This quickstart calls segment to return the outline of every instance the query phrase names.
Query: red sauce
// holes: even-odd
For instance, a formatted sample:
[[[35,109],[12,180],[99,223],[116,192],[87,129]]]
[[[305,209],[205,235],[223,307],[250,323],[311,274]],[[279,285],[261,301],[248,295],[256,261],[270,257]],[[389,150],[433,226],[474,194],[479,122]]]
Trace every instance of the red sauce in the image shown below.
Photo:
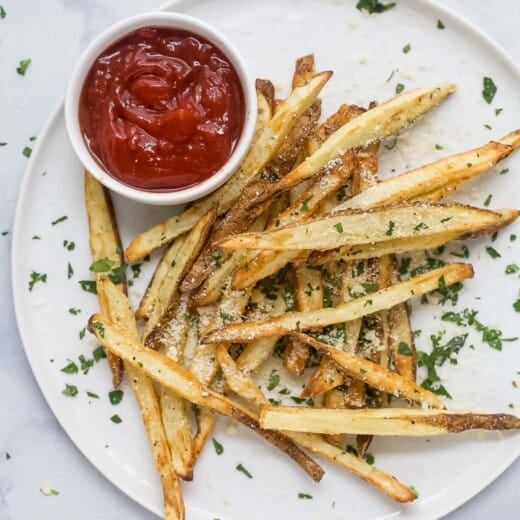
[[[84,83],[79,106],[79,120],[84,139],[92,153],[111,175],[131,186],[148,190],[167,190],[183,188],[205,180],[218,170],[229,158],[239,137],[244,121],[244,96],[237,74],[227,58],[219,49],[198,35],[173,29],[148,27],[137,30],[104,51],[94,62]]]

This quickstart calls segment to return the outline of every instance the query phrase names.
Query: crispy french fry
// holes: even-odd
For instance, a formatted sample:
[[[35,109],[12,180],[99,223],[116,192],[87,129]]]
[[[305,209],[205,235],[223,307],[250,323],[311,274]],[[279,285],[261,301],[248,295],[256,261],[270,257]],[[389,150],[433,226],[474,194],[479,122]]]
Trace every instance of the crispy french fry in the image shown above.
[[[384,367],[379,364],[347,352],[341,351],[316,340],[310,336],[299,333],[292,333],[299,339],[327,354],[349,376],[363,381],[368,385],[380,391],[391,394],[397,397],[402,397],[421,404],[436,408],[443,408],[442,402],[436,395],[413,382]]]
[[[355,474],[382,491],[395,500],[402,502],[413,501],[417,495],[407,486],[401,483],[394,477],[384,472],[353,455],[341,449],[326,442],[322,436],[296,432],[284,432],[293,440],[313,453]],[[234,392],[259,407],[268,404],[267,399],[251,379],[240,371],[224,347],[220,346],[217,353],[224,375],[229,386]]]
[[[391,307],[412,297],[416,297],[438,288],[440,283],[444,287],[473,276],[472,266],[468,264],[450,264],[441,268],[419,275],[408,280],[362,297],[336,307],[307,312],[292,312],[276,317],[258,321],[251,321],[227,326],[209,333],[202,341],[206,343],[244,343],[259,338],[286,334],[292,331],[303,330],[349,321]]]
[[[520,130],[516,130],[498,141],[494,141],[473,150],[450,156],[435,162],[390,178],[375,185],[336,207],[336,211],[347,209],[364,209],[390,203],[411,199],[453,183],[460,183],[488,170],[520,146]]]
[[[264,405],[261,410],[260,421],[261,427],[278,430],[318,433],[342,433],[380,435],[423,436],[438,435],[461,432],[474,429],[491,430],[503,430],[520,429],[520,418],[510,414],[484,414],[468,412],[437,410],[401,409],[397,408],[383,409],[343,410],[335,409],[277,406]]]
[[[456,203],[447,204],[413,203],[404,202],[397,206],[379,207],[364,211],[356,210],[346,210],[311,219],[305,222],[286,226],[281,229],[263,232],[238,235],[223,241],[219,244],[222,249],[236,249],[243,248],[275,250],[281,251],[290,250],[327,250],[347,245],[351,246],[376,243],[400,239],[434,235],[440,233],[453,233],[468,234],[496,224],[502,218],[494,212]]]
[[[302,163],[253,203],[259,203],[272,197],[278,193],[291,188],[300,182],[314,175],[322,168],[346,151],[384,138],[397,132],[437,105],[450,94],[455,91],[455,86],[451,84],[440,84],[429,87],[425,87],[413,90],[395,97],[371,109],[343,126],[330,136],[322,146]]]
[[[138,403],[141,414],[147,433],[152,454],[161,479],[164,499],[164,512],[166,520],[184,520],[184,504],[180,484],[173,467],[172,457],[161,417],[161,411],[152,380],[143,373],[139,368],[125,361],[124,365]],[[108,278],[104,277],[99,279],[98,292],[102,312],[116,329],[128,335],[135,341],[139,341],[134,315],[127,298],[123,294]]]
[[[232,402],[205,385],[201,384],[195,376],[174,361],[151,349],[144,348],[140,342],[122,333],[101,315],[95,314],[90,318],[89,329],[104,347],[111,350],[134,367],[140,369],[155,381],[168,388],[185,399],[190,401],[199,406],[207,407],[240,422],[281,450],[298,463],[315,482],[321,480],[323,473],[322,468],[311,459],[286,437],[276,432],[260,429],[256,416],[243,407]]]
[[[176,306],[175,295],[182,279],[186,274],[203,246],[210,229],[215,220],[216,209],[212,208],[208,213],[203,216],[197,224],[178,245],[175,256],[170,265],[170,269],[164,278],[153,304],[150,316],[144,328],[143,334],[147,347],[154,348],[155,340],[162,335],[161,329],[175,316]],[[176,247],[176,241],[172,247]]]
[[[333,73],[327,71],[317,74],[306,85],[294,89],[289,96],[278,109],[276,113],[265,125],[240,168],[227,183],[205,199],[192,205],[179,216],[172,217],[137,236],[131,243],[126,251],[127,258],[131,261],[139,260],[156,248],[169,242],[177,236],[190,230],[209,209],[218,203],[218,215],[225,213],[236,201],[247,184],[263,169],[279,148],[299,117],[308,109]]]
[[[104,187],[85,170],[84,175],[84,194],[88,220],[89,232],[89,241],[93,262],[105,259],[110,262],[112,269],[123,266],[122,248],[110,194]],[[112,373],[112,383],[115,388],[120,385],[123,375],[123,362],[109,351],[107,355],[107,360]],[[98,280],[108,273],[95,273],[96,285],[100,282]]]

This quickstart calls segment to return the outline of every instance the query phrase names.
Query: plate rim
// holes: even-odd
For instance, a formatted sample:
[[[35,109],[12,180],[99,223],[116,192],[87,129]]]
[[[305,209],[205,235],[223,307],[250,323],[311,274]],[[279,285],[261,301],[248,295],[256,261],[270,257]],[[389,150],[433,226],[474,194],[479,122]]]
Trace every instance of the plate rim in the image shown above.
[[[44,383],[46,377],[30,354],[31,349],[27,347],[27,335],[22,327],[23,318],[21,289],[16,287],[15,280],[19,279],[19,266],[15,259],[19,256],[15,253],[23,248],[21,242],[23,235],[20,229],[25,199],[29,190],[29,185],[35,174],[33,165],[37,163],[47,135],[63,114],[64,96],[56,104],[39,132],[40,136],[26,165],[17,197],[12,234],[10,258],[11,266],[11,291],[17,328],[25,355],[40,391],[55,418],[75,447],[100,474],[128,497],[153,514],[162,517],[162,510],[157,509],[127,487],[124,481],[109,477],[111,471],[102,458],[93,458],[87,455],[88,449],[74,439],[78,436],[67,426],[66,415],[61,412],[56,400]],[[505,48],[470,20],[452,9],[433,0],[418,0],[431,11],[439,12],[468,32],[500,57],[505,66],[520,80],[520,64],[509,54]],[[442,512],[442,516],[452,513],[478,495],[493,482],[520,457],[520,442],[516,450],[512,450],[512,456],[506,459],[491,472],[480,482],[466,488],[466,492],[458,494],[458,499],[450,502],[449,507]],[[152,11],[168,11],[190,3],[190,0],[167,0]],[[185,504],[193,519],[198,513],[197,507]],[[421,512],[421,517],[425,520],[435,520],[440,517]],[[417,9],[417,0],[405,0],[403,1]]]

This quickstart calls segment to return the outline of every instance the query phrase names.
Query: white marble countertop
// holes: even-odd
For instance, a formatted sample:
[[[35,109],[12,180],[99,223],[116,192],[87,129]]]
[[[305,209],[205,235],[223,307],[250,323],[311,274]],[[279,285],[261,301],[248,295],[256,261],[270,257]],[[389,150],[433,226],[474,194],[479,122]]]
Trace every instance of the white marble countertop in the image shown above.
[[[71,69],[85,44],[104,27],[125,16],[157,7],[161,0],[0,0],[6,14],[4,19],[0,8],[0,140],[9,144],[0,148],[0,332],[3,338],[0,361],[0,520],[51,519],[73,518],[77,520],[112,519],[144,520],[156,517],[128,498],[101,475],[82,455],[62,430],[44,400],[34,379],[22,348],[15,321],[10,286],[10,245],[16,201],[26,162],[21,150],[30,145],[30,137],[37,134],[53,108],[62,97]],[[444,4],[469,19],[507,49],[513,58],[520,62],[520,40],[517,34],[520,17],[520,2],[513,0],[497,0],[493,2],[474,0],[441,0]],[[516,518],[519,504],[517,485],[520,480],[520,462],[517,462],[475,498],[449,516],[450,520],[498,518],[504,520]],[[15,70],[21,59],[32,58],[27,77],[18,76]],[[39,490],[46,485],[59,491],[59,495],[45,497]]]

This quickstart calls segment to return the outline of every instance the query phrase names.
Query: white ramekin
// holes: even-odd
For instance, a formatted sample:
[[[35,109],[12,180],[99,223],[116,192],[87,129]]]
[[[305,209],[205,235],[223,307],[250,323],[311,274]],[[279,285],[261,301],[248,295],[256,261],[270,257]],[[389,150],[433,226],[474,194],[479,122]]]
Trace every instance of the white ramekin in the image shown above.
[[[172,13],[151,12],[134,16],[119,22],[109,28],[97,37],[83,53],[71,76],[65,99],[65,119],[67,131],[73,147],[84,167],[107,188],[123,196],[142,203],[157,205],[173,205],[186,203],[200,198],[212,192],[222,185],[234,172],[247,152],[253,136],[257,114],[256,95],[254,82],[248,73],[243,59],[233,45],[217,30],[203,21],[183,14]],[[128,186],[108,173],[90,152],[83,138],[78,118],[80,96],[84,82],[92,65],[99,55],[111,45],[138,28],[151,27],[173,28],[190,32],[200,36],[212,43],[224,53],[236,71],[243,90],[245,109],[244,124],[238,141],[231,155],[225,164],[209,178],[198,184],[185,188],[168,191],[148,191]]]

